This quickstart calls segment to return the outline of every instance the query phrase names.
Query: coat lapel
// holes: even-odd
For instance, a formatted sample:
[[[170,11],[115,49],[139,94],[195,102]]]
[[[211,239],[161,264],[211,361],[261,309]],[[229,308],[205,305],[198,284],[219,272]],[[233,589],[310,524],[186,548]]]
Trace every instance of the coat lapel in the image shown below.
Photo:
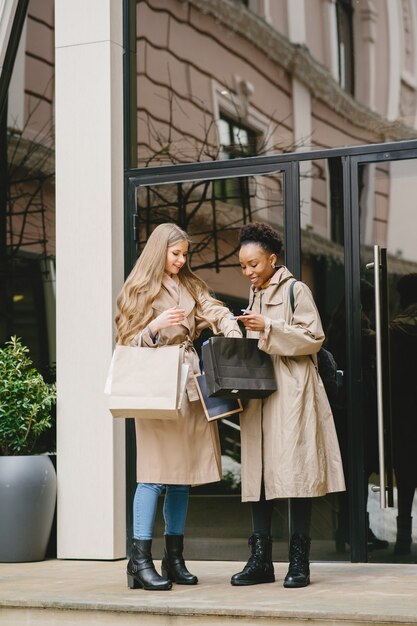
[[[158,314],[168,309],[178,305],[174,298],[170,294],[165,287],[162,287],[158,295],[155,299],[153,303],[153,307],[158,313]]]
[[[195,302],[190,293],[186,290],[184,286],[180,284],[179,289],[180,296],[179,299],[179,303],[177,303],[168,291],[163,286],[156,299],[153,301],[153,308],[158,314],[172,307],[177,306],[185,310],[185,318],[182,324],[189,331],[191,327],[188,318],[195,308]]]

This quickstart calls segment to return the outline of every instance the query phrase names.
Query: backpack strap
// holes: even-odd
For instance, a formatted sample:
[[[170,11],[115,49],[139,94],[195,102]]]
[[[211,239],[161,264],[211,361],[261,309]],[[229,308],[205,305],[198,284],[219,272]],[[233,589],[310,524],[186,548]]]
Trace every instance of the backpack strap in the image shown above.
[[[295,279],[291,282],[289,290],[290,303],[292,311],[292,313],[294,313],[295,307],[294,288],[296,282],[299,282]]]
[[[291,283],[289,289],[289,295],[292,312],[294,315],[295,308],[294,287],[296,282],[299,282],[295,278]],[[318,356],[319,355],[315,354],[313,355],[309,355],[311,358],[316,368],[318,368]]]

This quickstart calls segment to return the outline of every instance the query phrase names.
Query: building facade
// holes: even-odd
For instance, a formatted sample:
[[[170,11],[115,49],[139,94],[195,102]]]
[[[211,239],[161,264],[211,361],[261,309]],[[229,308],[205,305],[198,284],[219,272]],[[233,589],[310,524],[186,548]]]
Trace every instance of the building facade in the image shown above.
[[[124,556],[131,493],[134,485],[131,425],[113,422],[106,409],[102,391],[113,344],[114,302],[125,275],[155,224],[172,220],[185,227],[193,238],[192,266],[233,309],[246,302],[248,289],[236,259],[237,229],[252,219],[270,222],[283,235],[287,266],[312,287],[333,350],[344,373],[346,396],[335,415],[349,475],[348,499],[330,498],[316,505],[314,533],[323,543],[315,558],[367,559],[365,511],[370,513],[372,527],[393,541],[392,513],[377,513],[371,491],[381,479],[373,420],[366,439],[358,416],[364,412],[355,399],[364,382],[353,373],[367,368],[360,335],[361,285],[373,286],[374,278],[365,265],[373,260],[375,243],[387,251],[390,316],[399,310],[394,288],[399,276],[417,271],[414,198],[417,125],[417,3],[413,0],[191,0],[88,1],[30,0],[8,95],[8,161],[20,175],[9,181],[7,248],[21,280],[8,287],[13,296],[25,295],[8,310],[8,331],[18,327],[19,312],[34,285],[27,264],[40,268],[36,304],[27,315],[27,339],[45,366],[56,361],[59,391],[57,449],[59,490],[58,513],[58,556],[64,558],[118,558]],[[239,446],[234,427],[221,425],[224,457],[239,458]],[[285,546],[286,507],[277,507],[277,541]],[[364,473],[370,486],[370,499],[358,488]],[[352,537],[346,522],[348,516],[362,530]],[[55,258],[56,262],[56,332],[54,324]],[[374,329],[375,310],[369,312],[370,329]],[[222,494],[230,494],[225,481]]]

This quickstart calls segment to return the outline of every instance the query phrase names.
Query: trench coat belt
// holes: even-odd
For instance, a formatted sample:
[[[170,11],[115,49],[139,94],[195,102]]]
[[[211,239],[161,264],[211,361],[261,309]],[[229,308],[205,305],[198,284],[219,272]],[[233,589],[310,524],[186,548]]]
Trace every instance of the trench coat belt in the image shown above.
[[[195,380],[193,374],[200,374],[200,369],[199,358],[192,341],[188,336],[181,344],[183,355],[183,363],[190,365],[186,387],[187,396],[190,402],[199,400],[199,396]]]

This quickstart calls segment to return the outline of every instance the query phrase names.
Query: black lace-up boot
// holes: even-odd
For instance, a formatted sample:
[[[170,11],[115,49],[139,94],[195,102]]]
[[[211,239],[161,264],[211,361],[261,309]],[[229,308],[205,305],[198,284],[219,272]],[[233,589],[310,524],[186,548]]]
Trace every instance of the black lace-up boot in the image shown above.
[[[248,544],[251,548],[251,555],[247,563],[241,572],[234,574],[231,579],[231,584],[235,586],[241,586],[275,582],[273,562],[272,564],[272,537],[265,535],[254,534],[248,539]]]
[[[293,588],[304,587],[310,584],[309,556],[310,546],[310,538],[306,535],[294,534],[291,539],[289,554],[289,569],[284,581],[284,587],[289,588]]]
[[[167,578],[178,584],[189,585],[194,585],[198,583],[198,578],[189,572],[185,564],[183,556],[183,535],[165,535],[165,550],[161,565],[162,574]]]
[[[132,542],[132,550],[131,557],[127,565],[127,576],[128,588],[133,589],[142,588],[146,590],[169,590],[172,586],[172,582],[161,576],[156,572],[152,558],[151,550],[152,540],[142,540],[134,539]]]

